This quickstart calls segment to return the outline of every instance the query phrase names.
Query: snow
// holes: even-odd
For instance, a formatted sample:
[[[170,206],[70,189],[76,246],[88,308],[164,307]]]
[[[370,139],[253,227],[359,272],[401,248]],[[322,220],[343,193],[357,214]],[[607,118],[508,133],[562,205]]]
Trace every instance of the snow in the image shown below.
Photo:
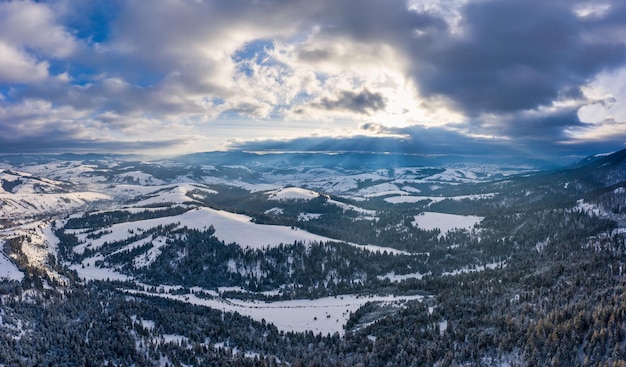
[[[133,171],[131,172],[126,172],[118,174],[117,177],[123,180],[130,180],[137,183],[141,185],[162,185],[164,182],[161,180],[156,178],[151,175],[144,172],[138,171]]]
[[[204,207],[190,210],[179,215],[132,222],[115,224],[107,228],[108,233],[97,239],[87,239],[88,233],[81,233],[82,230],[69,230],[68,232],[76,235],[80,241],[85,241],[80,245],[75,247],[74,252],[83,253],[86,247],[96,250],[106,242],[112,243],[125,240],[130,236],[129,232],[140,233],[147,229],[156,227],[160,225],[177,224],[178,229],[185,226],[191,229],[205,230],[212,225],[215,229],[215,237],[227,243],[236,243],[243,247],[258,249],[283,244],[291,244],[297,241],[308,242],[322,242],[335,241],[330,238],[313,234],[304,230],[295,230],[287,226],[257,224],[252,222],[250,217],[243,215]]]
[[[498,262],[488,263],[486,264],[472,267],[466,266],[460,269],[455,270],[450,272],[443,272],[441,276],[454,276],[462,274],[485,271],[487,269],[496,269],[502,267],[506,267],[506,261],[502,261]]]
[[[354,211],[362,215],[367,216],[365,217],[360,217],[363,219],[375,220],[376,211],[374,210],[369,210],[365,209],[349,204],[348,204],[334,200],[328,200],[327,202],[331,204],[333,204],[339,207],[344,211]]]
[[[177,343],[179,344],[183,342],[183,341],[187,342],[188,338],[184,336],[173,334],[164,334],[160,337],[162,337],[165,343]]]
[[[391,272],[382,276],[378,276],[376,277],[380,280],[388,279],[392,282],[401,282],[408,279],[416,279],[421,280],[424,276],[431,275],[431,271],[425,274],[419,273],[413,273],[397,275],[395,272]]]
[[[482,221],[483,217],[475,216],[469,216],[431,212],[424,212],[414,217],[413,225],[425,230],[432,230],[437,228],[441,230],[442,235],[454,229],[470,229]]]
[[[423,255],[423,253],[411,253],[404,251],[388,247],[372,245],[362,245],[351,243],[347,243],[351,246],[372,252],[377,253],[382,253],[387,252],[388,254],[399,255]]]
[[[152,293],[125,289],[124,291],[133,294],[141,294],[157,296],[203,306],[209,307],[227,312],[235,312],[259,321],[263,319],[273,324],[280,330],[287,332],[300,332],[311,331],[315,333],[330,334],[338,333],[343,336],[345,326],[351,314],[368,302],[380,302],[389,303],[402,302],[410,300],[422,300],[423,296],[416,295],[412,296],[369,296],[347,295],[321,298],[312,300],[292,300],[272,302],[254,301],[244,301],[236,299],[228,299],[216,298],[212,299],[198,298],[194,294],[174,295],[166,293]]]
[[[594,157],[606,157],[610,155],[616,153],[614,152],[606,152],[608,153],[603,153],[595,154]]]
[[[158,190],[156,192],[154,186],[151,186],[152,192],[146,195],[149,196],[153,196],[140,201],[134,205],[141,206],[145,206],[158,204],[171,203],[180,204],[195,201],[191,197],[187,196],[187,192],[199,189],[203,190],[203,192],[216,193],[216,191],[202,188],[189,184],[179,184],[177,185],[157,186]]]
[[[447,197],[433,196],[412,196],[408,195],[402,196],[396,196],[385,198],[384,201],[394,204],[405,203],[416,203],[422,201],[430,201],[429,206],[447,199],[452,200],[458,201],[463,200],[479,200],[492,198],[497,194],[493,193],[488,193],[486,194],[480,194],[464,195]]]
[[[21,243],[21,249],[28,261],[29,265],[46,272],[50,278],[57,280],[60,283],[66,283],[67,279],[55,271],[50,267],[48,258],[49,254],[55,255],[57,246],[59,241],[54,234],[51,226],[51,222],[47,221],[36,221],[0,231],[0,238],[26,237],[27,239]]]
[[[135,268],[146,267],[152,264],[157,258],[161,253],[161,247],[166,246],[166,237],[160,236],[151,241],[153,246],[147,253],[139,255],[133,260],[133,264]]]
[[[594,204],[590,203],[586,203],[583,199],[581,199],[577,201],[577,205],[575,208],[592,215],[602,216],[603,212],[599,207]]]
[[[7,258],[4,254],[0,253],[0,280],[14,280],[21,281],[24,277],[24,275],[11,260]]]
[[[267,194],[269,200],[302,200],[306,201],[314,199],[320,196],[320,194],[314,191],[293,187],[285,188],[265,193]]]
[[[274,207],[274,208],[269,209],[264,212],[264,214],[277,215],[281,215],[284,213],[284,209],[278,207]]]
[[[401,189],[402,191],[416,193],[420,193],[421,191],[420,189],[412,187],[413,186],[403,186]]]
[[[0,193],[0,217],[7,218],[22,218],[28,216],[40,215],[44,213],[62,213],[77,209],[91,203],[98,201],[111,199],[110,195],[92,192],[73,192],[75,193],[47,194],[14,194]]]
[[[420,196],[412,196],[407,195],[403,196],[395,196],[386,198],[383,200],[391,204],[410,203],[416,203],[422,201],[430,201],[429,205],[433,203],[439,202],[446,199],[445,197]]]
[[[36,165],[22,166],[21,169],[25,170],[32,174],[40,176],[41,175],[58,180],[67,181],[74,183],[87,184],[101,182],[107,179],[105,176],[107,170],[97,169],[101,172],[96,172],[97,166],[93,165],[85,164],[79,162],[55,161]]]
[[[86,259],[80,264],[73,264],[68,267],[72,270],[74,270],[78,273],[79,277],[88,281],[91,280],[100,280],[123,281],[127,281],[133,279],[112,269],[108,268],[99,268],[94,264],[97,257],[91,257],[93,258]]]
[[[439,331],[441,336],[443,336],[443,335],[447,329],[448,325],[448,324],[447,320],[442,320],[444,321],[440,321],[438,325],[439,327]]]
[[[297,220],[300,221],[308,221],[320,218],[322,215],[323,214],[315,213],[299,213]]]
[[[394,184],[388,183],[383,183],[376,185],[367,187],[360,190],[355,194],[368,198],[369,197],[374,197],[390,195],[401,195],[405,193]]]
[[[149,320],[139,319],[136,315],[132,315],[130,319],[134,322],[139,322],[142,326],[144,328],[148,330],[153,330],[155,327],[155,321]]]
[[[202,180],[207,184],[224,185],[228,186],[241,188],[248,191],[252,193],[278,189],[280,186],[276,184],[271,184],[263,183],[257,184],[249,183],[238,180],[227,180],[222,178],[205,176]]]

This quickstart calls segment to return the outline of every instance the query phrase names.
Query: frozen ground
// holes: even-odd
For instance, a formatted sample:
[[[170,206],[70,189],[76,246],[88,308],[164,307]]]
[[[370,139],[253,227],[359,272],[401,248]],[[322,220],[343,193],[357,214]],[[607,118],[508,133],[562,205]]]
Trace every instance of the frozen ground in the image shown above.
[[[272,191],[266,193],[269,200],[311,200],[320,196],[320,194],[314,191],[293,187],[289,187],[281,189]]]
[[[0,253],[0,281],[5,280],[14,280],[21,281],[24,277],[24,275],[11,260],[8,259],[4,254]]]
[[[490,193],[486,194],[479,194],[456,196],[447,197],[439,196],[419,196],[409,195],[393,196],[385,198],[384,201],[394,204],[407,203],[414,203],[422,201],[430,201],[429,205],[449,199],[450,200],[460,201],[461,200],[476,200],[492,198],[495,196],[495,193]]]
[[[483,217],[475,216],[467,216],[451,214],[431,212],[424,212],[414,217],[413,225],[426,230],[440,229],[442,235],[451,230],[458,229],[470,229],[482,221]]]
[[[94,202],[112,199],[108,195],[92,192],[75,192],[73,193],[25,194],[16,194],[4,193],[0,194],[0,217],[5,218],[21,218],[49,213],[53,214],[58,213],[62,213],[78,209]]]
[[[227,312],[237,312],[243,315],[248,316],[258,321],[265,320],[274,324],[279,330],[297,332],[312,331],[316,334],[320,332],[324,335],[338,333],[343,335],[345,325],[351,314],[368,302],[400,303],[411,300],[422,300],[424,296],[368,296],[346,295],[308,300],[294,300],[273,302],[251,301],[218,298],[208,299],[200,298],[192,294],[176,295],[144,292],[132,290],[126,290],[130,293],[137,293],[157,296],[209,307]]]
[[[241,246],[259,249],[286,244],[291,244],[298,240],[305,243],[334,241],[333,239],[313,234],[304,230],[296,229],[286,226],[256,224],[252,222],[250,217],[243,215],[203,207],[191,210],[179,215],[139,221],[115,224],[107,228],[103,235],[97,239],[87,239],[88,234],[81,230],[71,230],[67,232],[76,234],[79,240],[85,242],[74,249],[77,253],[82,253],[86,247],[96,250],[106,242],[113,242],[125,240],[133,233],[140,233],[146,230],[160,225],[177,224],[177,227],[187,227],[191,229],[206,230],[212,225],[215,229],[215,237],[227,243],[235,242]]]

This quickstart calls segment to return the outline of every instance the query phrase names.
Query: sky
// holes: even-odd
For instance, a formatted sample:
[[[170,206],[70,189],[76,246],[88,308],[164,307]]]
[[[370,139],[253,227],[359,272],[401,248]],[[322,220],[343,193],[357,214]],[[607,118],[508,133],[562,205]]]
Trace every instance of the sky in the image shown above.
[[[28,1],[0,1],[0,154],[29,153],[94,152],[160,154],[167,155],[220,150],[281,151],[367,151],[415,154],[509,154],[532,157],[544,156],[575,157],[626,149],[626,3],[622,0],[408,0],[156,0]]]

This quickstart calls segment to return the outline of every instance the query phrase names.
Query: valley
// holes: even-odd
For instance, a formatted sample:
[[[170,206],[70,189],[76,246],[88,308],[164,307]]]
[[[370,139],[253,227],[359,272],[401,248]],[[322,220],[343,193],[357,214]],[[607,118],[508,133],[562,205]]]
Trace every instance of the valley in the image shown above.
[[[92,337],[112,351],[108,361],[120,365],[199,365],[213,363],[240,365],[374,365],[383,360],[396,365],[542,365],[559,352],[574,365],[585,365],[587,358],[619,364],[626,344],[625,304],[626,152],[621,151],[557,169],[451,161],[431,165],[400,155],[387,162],[357,154],[258,154],[238,152],[213,152],[155,160],[111,155],[0,156],[0,276],[1,282],[0,347],[10,364],[56,361],[50,351],[31,358],[40,339],[60,350],[76,348],[84,353],[96,353]],[[117,327],[89,337],[71,335],[114,323]],[[55,328],[62,329],[68,344],[50,341]]]

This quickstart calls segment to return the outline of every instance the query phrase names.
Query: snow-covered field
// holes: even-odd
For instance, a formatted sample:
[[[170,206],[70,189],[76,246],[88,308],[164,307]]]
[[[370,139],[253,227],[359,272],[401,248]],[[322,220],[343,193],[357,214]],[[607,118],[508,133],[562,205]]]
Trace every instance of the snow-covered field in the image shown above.
[[[441,276],[455,276],[461,274],[486,271],[484,270],[489,269],[494,269],[506,267],[507,265],[506,261],[498,261],[500,262],[495,262],[482,265],[474,266],[468,266],[449,272],[443,272]]]
[[[0,230],[0,238],[8,239],[14,237],[26,237],[29,239],[22,242],[21,250],[27,258],[29,265],[41,269],[47,273],[49,277],[62,283],[66,282],[66,278],[53,270],[49,265],[49,254],[55,255],[59,239],[54,235],[52,225],[50,221],[37,221],[7,229]]]
[[[399,275],[394,272],[389,273],[382,276],[377,276],[377,278],[381,280],[388,279],[392,282],[401,282],[405,280],[412,279],[416,279],[421,280],[423,277],[431,274],[430,272],[425,274],[417,273],[412,273]]]
[[[148,197],[136,203],[135,206],[145,206],[163,204],[169,203],[180,204],[193,201],[194,199],[188,196],[188,192],[195,190],[200,190],[204,193],[211,194],[217,194],[217,191],[208,189],[190,184],[181,184],[158,186],[146,186],[150,190],[144,194]]]
[[[179,227],[187,227],[191,229],[206,230],[212,225],[215,229],[215,237],[227,243],[235,242],[241,246],[259,249],[286,244],[291,244],[298,240],[305,243],[334,241],[333,239],[313,234],[304,230],[292,229],[288,226],[266,225],[253,223],[248,216],[203,207],[190,210],[180,215],[130,222],[115,224],[107,228],[101,238],[93,239],[86,238],[89,234],[81,230],[68,230],[68,233],[74,233],[82,243],[73,250],[78,253],[82,253],[86,247],[97,250],[106,242],[110,243],[125,240],[133,233],[140,233],[148,229],[162,225],[175,224]]]
[[[15,280],[20,281],[24,278],[24,274],[18,269],[16,265],[7,258],[4,254],[0,253],[0,281],[5,280]]]
[[[271,302],[253,301],[245,301],[234,299],[215,298],[211,299],[200,298],[193,294],[174,295],[166,293],[153,293],[130,290],[125,290],[130,293],[152,295],[204,306],[227,312],[236,312],[259,321],[265,320],[274,324],[279,330],[297,332],[312,331],[316,334],[320,332],[324,335],[338,333],[342,335],[344,331],[344,327],[352,313],[368,302],[398,303],[400,306],[404,301],[415,300],[422,300],[424,296],[369,296],[347,295],[328,297],[311,300],[295,300]]]
[[[442,235],[451,230],[456,229],[470,229],[482,221],[483,217],[475,216],[467,216],[451,214],[431,212],[424,212],[414,217],[413,225],[426,230],[440,229]]]
[[[307,200],[305,201],[311,200],[320,196],[317,192],[305,189],[293,187],[289,187],[281,189],[270,191],[266,193],[269,200]]]
[[[94,202],[111,199],[109,195],[92,192],[74,192],[76,193],[26,194],[0,194],[0,217],[13,219],[33,216],[48,213],[52,214],[59,213],[63,213],[77,209]]]
[[[495,193],[490,193],[486,194],[478,194],[455,196],[446,197],[440,196],[421,196],[405,195],[388,197],[383,200],[387,202],[393,204],[408,203],[414,203],[422,201],[430,201],[429,205],[446,200],[453,200],[457,201],[464,200],[478,200],[492,198],[495,196]]]

